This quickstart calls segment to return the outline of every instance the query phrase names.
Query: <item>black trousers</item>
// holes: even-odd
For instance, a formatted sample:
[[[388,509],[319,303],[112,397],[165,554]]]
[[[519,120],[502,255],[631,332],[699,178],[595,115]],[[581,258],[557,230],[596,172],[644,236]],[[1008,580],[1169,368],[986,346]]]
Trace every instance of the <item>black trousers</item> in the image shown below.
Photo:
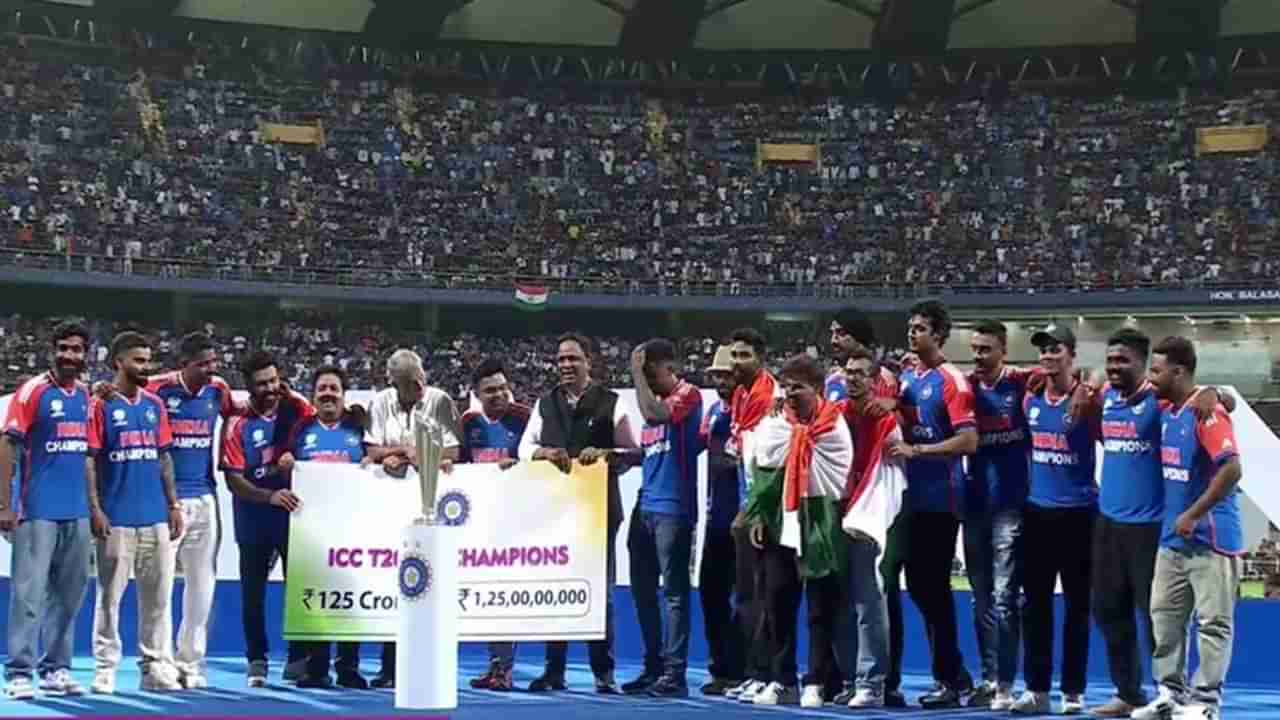
[[[738,631],[743,643],[741,659],[744,679],[763,681],[769,677],[769,665],[763,621],[764,617],[761,603],[762,591],[759,586],[762,576],[759,571],[759,553],[751,544],[747,527],[732,530],[735,559],[734,603],[738,624]]]
[[[1148,702],[1143,687],[1147,675],[1144,659],[1152,656],[1150,651],[1142,651],[1138,630],[1141,625],[1148,643],[1152,642],[1151,592],[1155,569],[1155,561],[1162,530],[1160,523],[1121,524],[1099,514],[1094,525],[1092,553],[1092,603],[1094,619],[1105,640],[1111,677],[1119,697],[1132,705],[1141,706]]]
[[[885,591],[889,628],[889,666],[886,671],[885,692],[897,692],[901,687],[902,667],[905,645],[901,591],[901,578],[905,568],[909,552],[911,536],[910,532],[911,516],[904,507],[888,530],[885,550],[879,567]]]
[[[597,678],[612,677],[615,666],[613,647],[614,641],[614,607],[613,596],[616,577],[616,538],[619,526],[611,524],[608,530],[607,541],[607,568],[606,638],[602,640],[595,640],[587,642],[590,666]],[[566,672],[568,648],[568,642],[549,642],[546,645],[544,674],[562,679]],[[384,664],[386,659],[384,652]]]
[[[932,673],[936,681],[955,686],[964,684],[964,667],[958,644],[958,634],[951,580],[951,576],[960,521],[953,514],[944,512],[914,512],[909,523],[910,540],[907,554],[906,575],[909,594],[923,616],[932,652]]]
[[[807,601],[808,653],[808,667],[802,681],[804,685],[818,685],[829,691],[834,678],[838,689],[841,678],[841,662],[847,663],[849,659],[840,657],[837,648],[842,647],[839,632],[850,630],[847,621],[848,597],[845,587],[845,578],[837,573],[804,582]]]
[[[709,525],[705,528],[701,564],[699,570],[699,594],[704,623],[704,630],[709,652],[709,674],[716,679],[736,681],[744,678],[744,644],[741,615],[743,610],[734,606],[732,601],[737,577],[736,547],[731,528],[714,528]]]
[[[803,585],[800,579],[794,550],[769,542],[762,550],[758,550],[757,582],[762,608],[762,643],[768,664],[766,678],[755,678],[766,682],[777,682],[785,686],[795,686],[797,682],[797,627],[799,608],[803,594]]]
[[[266,631],[265,598],[268,579],[277,557],[281,561],[283,571],[287,574],[287,541],[239,545],[239,558],[242,598],[242,623],[246,647],[246,657],[248,661],[267,661],[269,651]],[[291,663],[305,657],[305,643],[288,643],[287,663]]]
[[[1093,533],[1096,511],[1095,507],[1050,509],[1027,504],[1024,510],[1024,555],[1022,564],[1025,604],[1023,613],[1024,673],[1027,689],[1036,692],[1048,692],[1051,688],[1054,635],[1054,593],[1056,581],[1060,576],[1064,595],[1065,613],[1062,624],[1063,640],[1063,657],[1061,675],[1061,692],[1068,694],[1084,693],[1086,685],[1090,624],[1090,595]]]
[[[307,674],[314,677],[319,677],[327,674],[329,670],[331,643],[327,642],[300,643],[307,657]],[[356,642],[336,642],[337,648],[336,662],[333,667],[339,675],[359,672],[359,652],[360,644]]]

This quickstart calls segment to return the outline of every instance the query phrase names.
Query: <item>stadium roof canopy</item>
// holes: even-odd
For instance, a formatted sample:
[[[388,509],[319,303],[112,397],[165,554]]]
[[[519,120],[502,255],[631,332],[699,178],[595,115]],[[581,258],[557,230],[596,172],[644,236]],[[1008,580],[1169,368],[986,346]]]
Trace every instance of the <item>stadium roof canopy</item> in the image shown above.
[[[886,37],[921,41],[934,51],[1131,45],[1140,41],[1143,26],[1159,25],[1161,18],[1178,17],[1185,27],[1212,25],[1221,39],[1280,33],[1280,2],[1274,0],[216,0],[45,0],[43,4],[72,5],[107,14],[117,7],[146,8],[192,20],[345,33],[371,32],[379,12],[389,14],[393,23],[414,25],[413,35],[440,43],[492,43],[615,48],[649,38],[675,51],[863,51],[875,49]]]

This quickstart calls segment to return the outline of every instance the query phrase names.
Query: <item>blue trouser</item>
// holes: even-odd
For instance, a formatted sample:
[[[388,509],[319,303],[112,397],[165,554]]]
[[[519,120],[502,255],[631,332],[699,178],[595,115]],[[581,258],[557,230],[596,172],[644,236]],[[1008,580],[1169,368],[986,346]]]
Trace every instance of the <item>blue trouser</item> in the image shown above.
[[[972,591],[974,621],[981,660],[983,681],[1011,685],[1016,675],[1020,644],[1020,628],[1019,591],[1021,582],[1018,547],[1022,533],[1022,513],[1016,509],[986,514],[976,514],[965,519],[963,532],[965,564]]]
[[[693,527],[685,517],[636,510],[632,515],[628,539],[632,592],[645,646],[645,672],[665,674],[679,681],[685,680],[690,636],[690,562],[693,540]],[[658,584],[660,576],[662,581],[662,594],[665,601],[665,622],[659,609]]]
[[[848,598],[855,618],[857,649],[855,683],[858,689],[872,690],[878,694],[883,694],[890,663],[889,619],[885,589],[876,564],[880,555],[878,546],[874,541],[859,537],[849,541]]]
[[[7,638],[9,658],[5,671],[6,678],[32,677],[34,669],[42,675],[70,668],[73,649],[74,626],[84,598],[89,579],[90,555],[92,548],[88,519],[63,521],[23,520],[12,533],[12,570]],[[44,637],[44,655],[36,662],[37,643]]]

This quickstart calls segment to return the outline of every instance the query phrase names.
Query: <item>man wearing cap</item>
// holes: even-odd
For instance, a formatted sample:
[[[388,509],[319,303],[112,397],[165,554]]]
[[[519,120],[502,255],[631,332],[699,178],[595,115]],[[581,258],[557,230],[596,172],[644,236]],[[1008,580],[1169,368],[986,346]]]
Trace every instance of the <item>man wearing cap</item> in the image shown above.
[[[1053,324],[1033,334],[1030,342],[1039,349],[1040,363],[1048,379],[1044,389],[1024,396],[1024,411],[1031,437],[1031,459],[1028,496],[1023,515],[1023,585],[1026,600],[1023,613],[1026,691],[1012,704],[1016,714],[1048,714],[1054,639],[1054,590],[1060,575],[1065,608],[1061,685],[1064,715],[1083,712],[1090,626],[1091,541],[1097,509],[1098,490],[1095,480],[1095,454],[1101,426],[1097,416],[1089,413],[1077,423],[1071,415],[1071,397],[1081,386],[1075,371],[1076,339],[1069,327]]]
[[[745,677],[744,637],[750,637],[755,617],[749,562],[737,562],[738,550],[749,553],[750,545],[746,540],[735,545],[732,524],[740,506],[740,492],[737,459],[724,451],[731,432],[731,399],[736,386],[729,346],[720,346],[705,376],[713,383],[719,398],[703,417],[701,432],[707,452],[708,488],[707,516],[699,578],[700,594],[709,659],[709,681],[701,687],[704,695],[720,695],[741,684]],[[738,591],[739,604],[735,607],[730,599]],[[748,571],[744,579],[742,570]]]

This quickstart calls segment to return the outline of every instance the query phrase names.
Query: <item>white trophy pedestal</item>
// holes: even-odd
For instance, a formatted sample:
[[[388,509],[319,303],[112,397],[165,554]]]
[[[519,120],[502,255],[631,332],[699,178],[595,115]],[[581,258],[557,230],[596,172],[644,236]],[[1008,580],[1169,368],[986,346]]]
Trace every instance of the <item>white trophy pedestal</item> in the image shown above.
[[[457,528],[441,525],[413,524],[403,531],[399,559],[399,627],[396,650],[395,705],[396,709],[414,709],[446,710],[457,708],[458,650]]]

